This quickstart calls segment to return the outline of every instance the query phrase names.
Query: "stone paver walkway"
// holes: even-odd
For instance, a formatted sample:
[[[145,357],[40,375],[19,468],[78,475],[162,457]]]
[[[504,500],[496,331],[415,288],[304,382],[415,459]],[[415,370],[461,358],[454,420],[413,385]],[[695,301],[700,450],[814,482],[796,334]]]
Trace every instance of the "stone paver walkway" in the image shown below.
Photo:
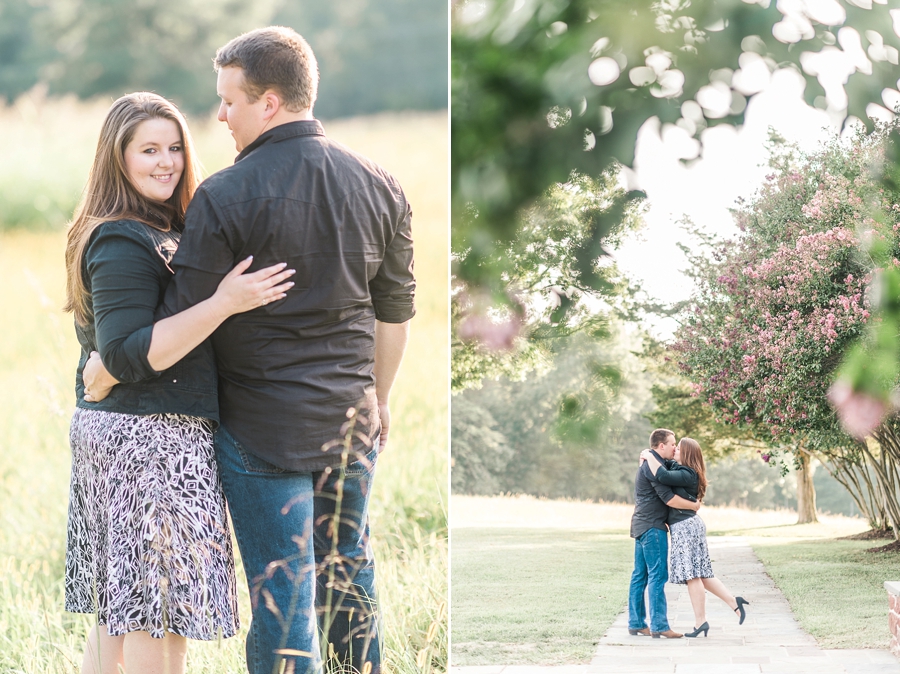
[[[550,667],[542,666],[492,666],[451,668],[451,674],[900,674],[900,661],[887,650],[828,650],[820,648],[812,637],[802,630],[794,617],[784,596],[774,585],[749,545],[738,537],[713,537],[708,540],[715,573],[734,594],[744,596],[750,603],[744,624],[740,626],[733,611],[717,598],[707,592],[707,620],[711,626],[708,638],[656,639],[629,635],[627,629],[627,613],[622,613],[602,638],[590,665]],[[693,614],[686,586],[667,584],[667,592],[669,622],[676,631],[692,630]],[[885,609],[885,632],[887,632],[887,614]]]

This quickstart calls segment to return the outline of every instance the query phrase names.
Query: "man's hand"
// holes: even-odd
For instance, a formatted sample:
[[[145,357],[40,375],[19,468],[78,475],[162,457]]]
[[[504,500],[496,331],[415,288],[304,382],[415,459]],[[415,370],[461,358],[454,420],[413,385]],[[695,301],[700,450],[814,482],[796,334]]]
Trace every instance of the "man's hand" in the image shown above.
[[[391,420],[389,407],[387,403],[378,403],[378,411],[381,423],[378,452],[379,454],[385,450],[388,438],[388,433]]]
[[[88,402],[97,402],[101,401],[107,397],[115,385],[119,383],[107,370],[103,363],[98,352],[92,351],[88,360],[86,363],[82,374],[84,386],[84,400]]]

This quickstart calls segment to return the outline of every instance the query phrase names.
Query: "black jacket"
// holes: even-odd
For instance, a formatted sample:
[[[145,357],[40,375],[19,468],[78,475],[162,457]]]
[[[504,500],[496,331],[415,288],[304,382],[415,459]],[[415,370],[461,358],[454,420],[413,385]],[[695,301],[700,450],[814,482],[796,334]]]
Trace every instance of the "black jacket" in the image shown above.
[[[203,181],[187,210],[185,230],[172,266],[175,271],[162,311],[165,315],[178,312],[212,295],[223,276],[239,261],[254,255],[251,271],[284,261],[297,271],[287,298],[227,319],[212,336],[219,372],[219,399],[222,422],[246,450],[284,469],[313,472],[340,462],[341,446],[327,444],[342,437],[349,408],[363,411],[356,430],[373,437],[378,430],[373,370],[375,320],[399,324],[413,317],[414,280],[409,205],[397,181],[379,166],[326,138],[318,120],[290,122],[265,132],[238,155],[236,163]]]
[[[671,488],[661,483],[651,472],[646,462],[641,462],[635,480],[635,508],[631,523],[630,534],[632,538],[638,538],[651,528],[666,530],[666,523],[670,509],[666,504],[675,494]],[[662,463],[663,459],[654,453],[658,460]]]
[[[218,420],[215,361],[210,344],[206,341],[172,367],[162,372],[155,371],[147,361],[155,313],[172,275],[169,263],[178,246],[179,236],[177,231],[162,232],[132,219],[102,223],[93,233],[84,253],[82,271],[93,315],[92,320],[85,326],[76,325],[76,334],[82,349],[76,375],[77,407],[138,415],[165,413],[182,414]],[[110,373],[122,383],[114,387],[108,397],[97,403],[84,401],[83,368],[92,350],[97,350]]]
[[[658,470],[655,477],[662,484],[672,487],[675,494],[691,501],[697,501],[699,481],[698,475],[692,468],[680,464],[673,460],[666,460]],[[670,525],[677,522],[685,520],[696,515],[696,511],[688,509],[669,508],[667,523]]]

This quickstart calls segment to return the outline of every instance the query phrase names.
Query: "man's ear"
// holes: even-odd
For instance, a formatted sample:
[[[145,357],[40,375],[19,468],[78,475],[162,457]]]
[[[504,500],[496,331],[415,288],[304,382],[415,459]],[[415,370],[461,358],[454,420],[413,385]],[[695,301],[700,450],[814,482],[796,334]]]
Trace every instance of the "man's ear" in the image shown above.
[[[266,104],[263,116],[266,121],[267,121],[274,117],[280,109],[281,105],[280,97],[275,91],[269,90],[263,94]]]

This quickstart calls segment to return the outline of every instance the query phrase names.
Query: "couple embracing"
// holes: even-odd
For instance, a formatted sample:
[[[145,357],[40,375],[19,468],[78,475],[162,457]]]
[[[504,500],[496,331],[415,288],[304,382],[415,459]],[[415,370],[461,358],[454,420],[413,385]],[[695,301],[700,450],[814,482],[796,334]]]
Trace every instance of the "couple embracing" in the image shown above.
[[[379,622],[367,515],[376,461],[388,438],[390,392],[405,348],[414,295],[409,205],[396,180],[378,166],[329,139],[312,113],[318,86],[318,67],[309,45],[291,29],[270,26],[236,37],[215,54],[220,120],[228,125],[239,153],[234,164],[200,183],[198,162],[184,117],[168,100],[146,91],[127,95],[114,102],[104,122],[85,193],[67,235],[67,310],[73,312],[82,353],[76,376],[77,407],[71,423],[72,469],[66,561],[66,610],[96,615],[83,660],[82,674],[184,673],[188,639],[213,640],[234,635],[239,626],[227,502],[250,589],[252,619],[245,650],[250,674],[319,672],[326,657],[332,667],[369,674],[381,671]]]
[[[721,581],[714,577],[706,539],[706,526],[698,514],[707,486],[704,462],[700,446],[694,439],[684,437],[676,446],[675,434],[667,429],[657,429],[650,435],[650,449],[642,451],[635,483],[635,509],[631,524],[631,537],[635,539],[634,569],[630,583],[628,628],[629,634],[670,638],[708,636],[709,626],[705,614],[705,594],[708,590],[727,604],[739,616],[739,625],[744,623],[746,599],[732,595]],[[695,620],[693,632],[682,634],[671,629],[668,622],[665,583],[669,581],[687,585]],[[648,596],[650,625],[646,621],[645,590]],[[671,557],[667,532],[671,534]]]

